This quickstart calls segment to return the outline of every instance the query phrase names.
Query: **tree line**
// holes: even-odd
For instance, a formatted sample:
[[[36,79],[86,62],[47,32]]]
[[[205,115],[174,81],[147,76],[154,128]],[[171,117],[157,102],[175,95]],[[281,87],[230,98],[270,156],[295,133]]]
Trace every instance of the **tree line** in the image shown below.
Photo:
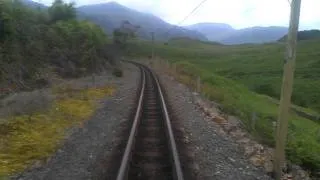
[[[0,87],[8,87],[12,91],[33,89],[46,84],[46,74],[51,71],[62,77],[77,77],[96,72],[102,71],[104,67],[113,62],[114,60],[110,58],[110,51],[105,50],[110,46],[107,37],[103,30],[98,26],[86,20],[78,20],[76,11],[73,3],[66,3],[61,0],[57,0],[48,8],[31,9],[26,6],[17,0],[2,0],[0,3]]]

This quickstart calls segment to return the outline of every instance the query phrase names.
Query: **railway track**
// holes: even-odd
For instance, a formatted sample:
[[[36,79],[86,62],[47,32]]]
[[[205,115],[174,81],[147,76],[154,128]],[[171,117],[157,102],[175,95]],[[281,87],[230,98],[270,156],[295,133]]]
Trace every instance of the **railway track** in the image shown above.
[[[130,180],[136,179],[143,180],[183,180],[183,175],[178,154],[169,116],[166,103],[157,77],[146,67],[140,64],[133,63],[138,66],[139,66],[142,74],[141,89],[134,118],[121,163],[117,176],[117,180],[131,179]]]

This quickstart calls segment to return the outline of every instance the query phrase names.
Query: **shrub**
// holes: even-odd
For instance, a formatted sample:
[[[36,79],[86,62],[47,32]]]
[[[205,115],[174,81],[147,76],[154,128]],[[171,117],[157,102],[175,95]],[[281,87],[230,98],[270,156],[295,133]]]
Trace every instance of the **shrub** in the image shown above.
[[[119,68],[115,68],[112,73],[114,76],[119,77],[123,77],[123,71],[120,69]]]
[[[178,62],[178,80],[183,83],[189,82],[185,79],[196,81],[194,77],[198,75],[201,76],[202,83],[204,83],[202,91],[208,97],[212,100],[218,101],[221,105],[224,112],[233,114],[239,117],[247,130],[260,142],[270,146],[274,146],[274,132],[272,123],[276,122],[278,114],[278,106],[265,97],[252,92],[248,88],[243,85],[239,84],[235,81],[225,78],[200,68],[194,64],[182,62]],[[320,136],[319,125],[315,122],[309,120],[298,116],[291,112],[289,118],[288,142],[286,149],[286,155],[290,161],[310,170],[315,175],[320,167],[320,145],[318,141]],[[250,124],[252,112],[257,113],[257,118],[255,128],[254,130],[250,129]],[[267,85],[260,85],[260,90],[266,92],[271,92],[272,86]]]
[[[52,101],[54,96],[48,91],[42,90],[34,90],[36,91],[28,92],[23,92],[11,95],[5,98],[1,101],[0,102],[0,117],[5,117],[13,115],[18,115],[31,114],[48,108],[50,105]]]
[[[277,94],[271,84],[267,84],[267,83],[265,84],[257,84],[254,89],[254,91],[260,94],[264,94],[272,97],[277,97]]]

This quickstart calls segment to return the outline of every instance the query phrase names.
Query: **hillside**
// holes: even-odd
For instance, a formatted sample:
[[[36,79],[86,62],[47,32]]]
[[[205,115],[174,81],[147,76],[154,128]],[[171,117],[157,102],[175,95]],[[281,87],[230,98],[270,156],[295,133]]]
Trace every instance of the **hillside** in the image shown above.
[[[200,23],[195,25],[187,26],[186,28],[198,31],[206,36],[209,40],[213,41],[217,41],[224,44],[235,44],[258,43],[263,43],[272,42],[276,41],[282,37],[287,33],[287,27],[278,27],[274,26],[268,27],[253,27],[236,30],[227,24],[213,23]]]
[[[140,12],[126,7],[114,2],[99,4],[92,5],[82,6],[78,8],[78,12],[81,12],[86,15],[88,19],[98,24],[108,32],[112,32],[114,28],[119,26],[123,22],[121,21],[127,20],[134,25],[138,25],[142,28],[138,31],[138,36],[146,39],[150,39],[150,33],[155,31],[155,36],[157,40],[165,40],[169,39],[173,37],[187,37],[195,39],[203,40],[207,40],[207,38],[199,32],[185,29],[181,27],[177,27],[172,25],[153,15],[145,13]],[[165,33],[170,29],[172,29],[169,33]]]
[[[206,41],[207,39],[204,35],[197,31],[190,30],[177,26],[172,25],[153,15],[137,11],[124,6],[119,4],[115,2],[108,2],[110,3],[105,3],[82,6],[77,8],[77,14],[80,19],[86,19],[91,21],[100,26],[110,35],[111,35],[114,29],[119,27],[122,22],[126,20],[133,24],[141,27],[137,33],[138,37],[145,39],[151,39],[151,32],[155,32],[155,36],[156,40],[167,40],[174,37],[186,37],[199,40]],[[34,2],[30,0],[22,0],[23,3],[32,8],[43,7],[47,7],[42,4]],[[169,28],[171,30],[168,32]]]
[[[319,39],[320,37],[320,30],[306,30],[304,31],[299,31],[298,34],[298,41],[304,40],[308,40]],[[278,40],[281,42],[285,41],[287,39],[287,35],[284,36],[280,39]]]
[[[235,45],[229,46],[205,44],[198,42],[197,43],[188,41],[189,43],[184,42],[188,46],[182,46],[181,43],[170,43],[166,46],[160,45],[156,51],[158,55],[164,58],[172,58],[176,61],[183,60],[195,64],[199,67],[222,76],[232,79],[247,86],[250,90],[273,97],[277,99],[280,97],[281,82],[282,76],[282,66],[284,58],[285,46],[283,43],[273,43],[262,45]],[[320,40],[312,41],[301,41],[298,46],[297,62],[295,74],[295,79],[294,90],[292,99],[295,104],[306,107],[311,108],[320,112],[320,63],[319,59],[320,55]],[[136,51],[136,55],[140,51],[139,46],[133,47],[132,51]],[[142,53],[150,53],[149,47],[144,47]]]
[[[141,27],[137,33],[138,37],[151,40],[151,32],[155,32],[155,40],[168,40],[175,37],[187,37],[193,39],[204,41],[208,40],[230,45],[231,44],[261,43],[277,41],[287,33],[287,28],[283,27],[254,27],[236,30],[227,24],[217,23],[201,23],[183,27],[174,26],[151,14],[140,12],[129,8],[114,2],[108,2],[110,3],[105,3],[82,6],[76,9],[80,19],[87,19],[102,27],[110,36],[114,29],[120,26],[120,24],[125,20],[127,20],[133,24]],[[45,6],[39,3],[34,2],[30,0],[23,0],[24,3],[33,8],[40,7],[44,8]]]

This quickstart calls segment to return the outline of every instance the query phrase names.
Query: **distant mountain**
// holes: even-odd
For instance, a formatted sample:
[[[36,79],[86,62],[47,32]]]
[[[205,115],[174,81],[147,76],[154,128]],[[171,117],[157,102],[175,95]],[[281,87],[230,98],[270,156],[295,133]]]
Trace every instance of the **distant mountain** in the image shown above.
[[[265,43],[277,41],[280,38],[284,36],[288,32],[288,28],[284,27],[270,26],[272,27],[256,27],[248,28],[237,30],[226,37],[219,41],[220,42],[224,44],[236,44],[255,43]]]
[[[119,4],[115,2],[110,2],[108,3],[96,4],[77,7],[77,12],[79,19],[86,19],[91,21],[102,27],[110,35],[116,27],[117,29],[123,21],[129,21],[131,24],[136,25],[141,27],[137,33],[139,37],[147,39],[151,39],[151,32],[155,32],[155,40],[167,40],[174,37],[186,37],[203,41],[207,41],[206,36],[197,31],[190,30],[180,27],[172,25],[155,16],[151,14],[143,13],[126,7]],[[24,4],[32,8],[46,8],[46,6],[42,4],[35,2],[31,0],[21,0]]]
[[[208,39],[212,41],[216,41],[225,44],[233,44],[256,43],[264,43],[276,41],[280,38],[287,34],[288,28],[284,27],[273,26],[269,27],[254,27],[242,29],[237,30],[232,28],[229,24],[213,23],[200,23],[195,25],[187,26],[186,28],[199,31],[199,32],[205,34]]]
[[[236,31],[236,30],[231,27],[230,25],[221,23],[199,23],[193,25],[187,26],[184,27],[191,30],[195,30],[203,34],[211,41],[219,41],[226,37],[230,34]]]
[[[305,40],[320,39],[320,30],[306,30],[304,31],[299,31],[298,34],[298,38],[297,36],[298,41]],[[279,38],[279,41],[285,41],[287,39],[287,35],[283,36],[280,40]]]
[[[172,25],[153,15],[145,13],[140,12],[126,7],[114,2],[109,2],[111,3],[106,3],[90,5],[82,6],[77,9],[79,13],[81,13],[83,18],[91,20],[102,27],[110,34],[115,28],[119,27],[121,23],[125,20],[129,21],[131,24],[138,25],[142,28],[138,31],[138,36],[149,39],[151,39],[151,32],[155,32],[155,38],[158,40],[167,40],[173,37],[187,37],[204,41],[208,39],[204,35],[197,31],[190,30],[180,27]],[[171,30],[168,32],[169,28]]]
[[[22,3],[29,7],[34,9],[39,8],[46,8],[46,6],[40,3],[35,2],[31,0],[20,0]]]
[[[167,40],[178,37],[184,37],[204,41],[210,40],[225,44],[263,43],[278,41],[278,40],[287,34],[287,28],[274,26],[268,27],[254,27],[236,30],[227,24],[217,23],[201,23],[184,27],[174,26],[151,14],[143,13],[126,7],[114,2],[100,4],[88,5],[77,8],[78,17],[81,19],[87,19],[101,26],[108,34],[112,33],[114,29],[119,27],[122,22],[126,20],[130,22],[131,24],[141,26],[137,33],[139,37],[146,39],[151,39],[151,32],[155,32],[155,40]],[[20,0],[29,7],[35,8],[39,7],[44,8],[47,6],[28,0]]]

